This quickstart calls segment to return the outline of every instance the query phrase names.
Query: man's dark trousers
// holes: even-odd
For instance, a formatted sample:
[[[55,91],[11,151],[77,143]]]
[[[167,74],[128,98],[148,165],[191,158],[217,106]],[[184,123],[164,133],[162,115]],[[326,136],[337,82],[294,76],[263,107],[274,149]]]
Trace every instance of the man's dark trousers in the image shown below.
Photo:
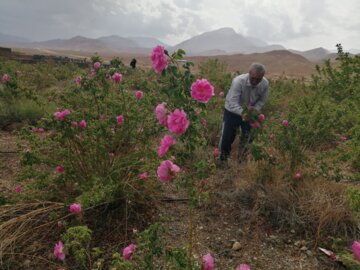
[[[247,149],[247,145],[249,141],[250,137],[250,133],[251,127],[248,121],[243,121],[241,116],[233,113],[225,109],[224,111],[223,124],[222,134],[220,144],[221,153],[220,158],[222,160],[226,160],[230,155],[231,150],[231,146],[235,139],[237,130],[240,126],[241,129],[241,134],[239,148],[239,158],[241,159]]]

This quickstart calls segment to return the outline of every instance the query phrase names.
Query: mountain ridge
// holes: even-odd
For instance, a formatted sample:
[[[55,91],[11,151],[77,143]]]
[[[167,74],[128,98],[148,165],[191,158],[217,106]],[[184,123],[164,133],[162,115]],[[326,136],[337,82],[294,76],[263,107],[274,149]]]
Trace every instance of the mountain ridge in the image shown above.
[[[242,54],[265,53],[270,51],[287,50],[293,53],[300,55],[313,62],[321,61],[325,59],[334,58],[334,54],[323,48],[316,48],[311,50],[303,51],[288,49],[279,44],[270,44],[258,38],[244,36],[236,32],[233,28],[228,27],[224,27],[215,30],[202,33],[192,37],[173,46],[168,45],[158,39],[150,37],[124,37],[116,35],[103,36],[98,38],[89,38],[84,36],[78,35],[68,39],[54,39],[43,41],[31,41],[15,36],[0,34],[0,46],[5,46],[23,48],[37,48],[53,50],[75,51],[93,53],[132,53],[149,54],[152,48],[158,45],[163,45],[170,53],[180,48],[184,50],[188,56],[210,56],[223,55]]]

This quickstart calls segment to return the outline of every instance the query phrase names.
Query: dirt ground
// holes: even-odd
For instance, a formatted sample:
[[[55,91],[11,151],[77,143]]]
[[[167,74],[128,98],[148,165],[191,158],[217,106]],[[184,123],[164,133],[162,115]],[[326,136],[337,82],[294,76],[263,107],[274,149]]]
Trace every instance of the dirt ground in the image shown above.
[[[273,230],[267,225],[266,220],[256,220],[252,214],[256,209],[249,208],[245,203],[239,203],[239,190],[242,186],[241,165],[231,160],[228,168],[218,168],[214,174],[202,184],[210,191],[210,200],[193,209],[193,244],[194,256],[200,260],[201,256],[209,252],[215,257],[216,266],[218,270],[234,269],[241,263],[248,263],[253,270],[262,270],[283,269],[289,270],[342,269],[320,252],[311,240],[298,238],[294,232],[285,230],[279,231]],[[172,199],[163,201],[160,205],[160,215],[167,220],[166,226],[167,230],[165,235],[166,241],[172,246],[185,246],[188,242],[188,229],[189,211],[186,200],[180,200],[185,197],[169,186]],[[16,150],[16,138],[12,133],[0,131],[0,190],[1,196],[6,197],[6,193],[13,192],[17,183],[13,180],[15,175],[19,168],[19,162]],[[232,175],[238,168],[237,175]]]
[[[239,203],[239,190],[243,184],[239,175],[235,177],[231,172],[237,171],[241,174],[241,164],[230,160],[229,168],[219,168],[205,183],[211,191],[211,195],[209,201],[200,207],[195,208],[193,221],[194,227],[194,257],[200,257],[209,252],[215,257],[216,266],[218,270],[235,269],[240,263],[247,263],[253,269],[270,270],[281,269],[285,270],[297,269],[311,270],[320,269],[324,270],[337,269],[345,269],[333,262],[320,252],[312,240],[299,238],[293,230],[273,230],[267,225],[266,220],[256,220],[254,213],[255,209],[249,209],[245,200]],[[162,209],[162,214],[168,218],[168,229],[167,240],[175,246],[185,245],[188,238],[188,208],[185,202],[175,202],[167,203]]]

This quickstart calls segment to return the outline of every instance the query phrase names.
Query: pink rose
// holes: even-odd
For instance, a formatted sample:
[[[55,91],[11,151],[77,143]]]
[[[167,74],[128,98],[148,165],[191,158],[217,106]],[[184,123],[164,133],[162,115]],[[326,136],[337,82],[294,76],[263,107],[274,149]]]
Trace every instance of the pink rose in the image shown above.
[[[196,80],[191,86],[191,96],[197,101],[202,103],[206,103],[210,100],[213,95],[214,97],[214,87],[205,79],[198,80],[200,79]]]
[[[72,127],[77,127],[78,125],[78,123],[74,121],[72,121],[71,124]]]
[[[186,114],[183,110],[175,109],[175,111],[170,114],[167,119],[167,126],[171,132],[175,133],[173,134],[181,135],[186,132],[187,129],[189,125],[189,121]]]
[[[168,160],[164,160],[160,165],[157,170],[157,174],[161,183],[162,181],[163,183],[168,182],[174,178],[176,173],[180,172],[180,168],[175,164],[171,162],[173,161]]]
[[[127,260],[131,260],[132,258],[132,256],[136,248],[136,245],[134,244],[130,244],[129,246],[125,247],[122,254],[124,259]]]
[[[294,179],[298,181],[301,180],[301,176],[302,177],[300,172],[296,172],[294,175]]]
[[[63,111],[58,111],[54,113],[56,120],[61,121],[63,121],[66,117],[66,116],[70,114],[70,110],[66,109]]]
[[[71,204],[69,208],[71,213],[75,214],[79,214],[81,212],[82,208],[81,209],[81,204],[77,203],[72,203],[74,204]]]
[[[262,125],[258,122],[252,122],[254,123],[250,123],[250,126],[253,128],[258,128]]]
[[[218,157],[220,153],[219,149],[217,148],[215,148],[213,152],[214,157]]]
[[[96,71],[93,69],[92,69],[89,74],[90,77],[95,77],[96,75]]]
[[[99,69],[101,67],[101,63],[99,62],[95,62],[93,65],[94,69]]]
[[[5,82],[9,81],[10,78],[8,74],[4,73],[6,74],[3,74],[2,78],[2,82],[7,83]]]
[[[170,135],[165,135],[161,140],[160,145],[158,149],[158,153],[159,157],[163,157],[167,152],[172,145],[176,144],[176,140]]]
[[[241,264],[234,270],[251,270],[250,266],[246,264]]]
[[[288,120],[283,120],[282,123],[283,126],[287,127],[289,124]]]
[[[136,98],[139,100],[143,98],[143,92],[139,90],[138,89],[135,93]]]
[[[207,254],[202,257],[203,269],[204,270],[213,270],[215,268],[215,264],[214,259],[209,252],[208,254]]]
[[[205,129],[207,127],[207,123],[206,119],[201,119],[202,125]]]
[[[122,115],[118,115],[117,117],[116,115],[116,120],[119,125],[121,125],[124,121],[124,116]]]
[[[222,90],[220,93],[219,91],[219,96],[222,97],[224,96],[224,92]]]
[[[64,173],[65,169],[64,171],[64,166],[62,165],[58,165],[60,166],[57,166],[55,170],[56,170],[57,173]]]
[[[81,120],[79,124],[79,127],[83,129],[85,129],[87,126],[87,122],[85,120]]]
[[[60,240],[59,242],[55,244],[54,250],[53,253],[55,257],[59,260],[63,261],[65,259],[64,246],[62,242]]]
[[[81,78],[82,80],[81,76],[77,76],[75,80],[76,83],[79,88],[81,85]]]
[[[146,181],[148,178],[148,173],[146,172],[144,172],[140,174],[139,177],[141,180]]]
[[[17,185],[15,188],[15,192],[17,193],[21,193],[22,191],[22,189],[20,185]]]
[[[360,243],[358,241],[354,241],[352,245],[352,250],[354,255],[356,259],[356,260],[360,261]]]
[[[118,83],[122,81],[122,74],[118,73],[119,72],[115,72],[112,76],[112,80],[116,83]]]
[[[168,61],[165,54],[164,47],[159,45],[153,49],[153,50],[150,56],[151,60],[151,63],[152,67],[156,73],[161,73],[168,65]]]
[[[259,113],[258,118],[260,121],[264,121],[266,118],[264,114],[260,114]]]
[[[158,104],[155,109],[156,116],[160,124],[164,126],[167,126],[167,117],[166,112],[167,114],[166,106],[165,108],[166,103],[160,103],[162,104]]]

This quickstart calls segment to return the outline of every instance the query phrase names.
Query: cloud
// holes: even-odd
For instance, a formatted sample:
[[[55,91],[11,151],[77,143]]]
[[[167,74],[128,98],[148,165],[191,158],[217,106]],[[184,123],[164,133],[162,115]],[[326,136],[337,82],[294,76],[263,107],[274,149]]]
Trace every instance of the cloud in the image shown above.
[[[0,33],[17,35],[36,40],[41,40],[57,38],[69,38],[76,35],[81,35],[94,38],[109,35],[132,36],[147,36],[156,37],[173,45],[198,34],[224,27],[231,27],[241,34],[257,37],[269,43],[292,44],[303,46],[313,46],[325,39],[329,42],[345,40],[359,47],[359,39],[357,35],[360,24],[360,18],[357,14],[360,9],[360,1],[356,0],[290,0],[244,0],[240,2],[231,0],[132,0],[64,0],[60,1],[52,0],[1,0],[0,7]]]

